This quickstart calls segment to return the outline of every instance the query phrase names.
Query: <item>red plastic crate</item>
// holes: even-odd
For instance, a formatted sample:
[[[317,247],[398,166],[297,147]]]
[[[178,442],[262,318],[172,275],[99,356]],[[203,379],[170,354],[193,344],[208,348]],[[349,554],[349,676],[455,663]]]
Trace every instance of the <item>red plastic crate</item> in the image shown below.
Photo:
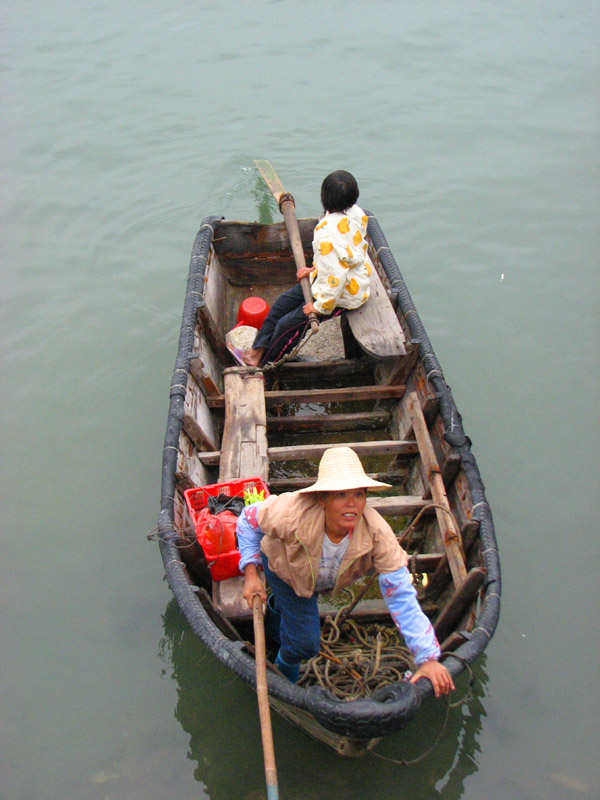
[[[187,507],[196,533],[197,540],[204,550],[213,580],[219,581],[242,574],[239,570],[240,553],[231,540],[225,542],[225,548],[216,547],[204,531],[205,515],[201,512],[207,508],[208,501],[206,497],[225,494],[231,497],[237,496],[242,497],[245,490],[251,491],[254,487],[258,492],[264,491],[265,498],[269,496],[269,492],[265,482],[260,478],[246,478],[185,490],[184,495]],[[231,515],[226,512],[222,519],[226,529],[228,519]]]

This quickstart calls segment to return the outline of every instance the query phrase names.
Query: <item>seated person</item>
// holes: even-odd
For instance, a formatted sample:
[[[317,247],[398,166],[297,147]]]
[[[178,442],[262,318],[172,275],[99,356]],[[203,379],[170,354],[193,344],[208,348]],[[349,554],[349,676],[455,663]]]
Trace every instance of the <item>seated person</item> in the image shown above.
[[[368,217],[356,203],[359,193],[357,182],[349,172],[339,170],[328,175],[322,183],[321,200],[325,213],[315,228],[313,242],[313,266],[299,269],[296,274],[298,281],[310,276],[313,303],[305,303],[300,282],[277,298],[256,337],[251,348],[242,354],[243,363],[250,366],[259,366],[278,360],[297,344],[307,323],[309,314],[314,313],[322,320],[340,313],[340,309],[354,309],[360,307],[369,297],[372,265],[367,252],[368,245],[366,239]]]

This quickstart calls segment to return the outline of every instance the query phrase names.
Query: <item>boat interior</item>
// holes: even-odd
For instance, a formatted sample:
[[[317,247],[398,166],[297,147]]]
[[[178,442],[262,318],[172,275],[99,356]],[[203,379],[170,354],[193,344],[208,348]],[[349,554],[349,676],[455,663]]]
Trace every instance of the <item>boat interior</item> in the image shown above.
[[[213,223],[212,244],[194,291],[200,294],[190,354],[176,477],[175,522],[187,544],[181,550],[194,589],[217,626],[229,638],[247,638],[252,615],[241,596],[242,577],[213,581],[202,550],[198,545],[183,494],[186,489],[257,476],[266,482],[271,493],[292,491],[315,482],[319,458],[330,444],[347,444],[357,451],[368,474],[394,487],[367,500],[387,519],[410,556],[410,567],[423,609],[431,619],[443,649],[454,650],[474,624],[479,593],[485,577],[478,538],[479,522],[471,517],[472,499],[458,452],[446,440],[439,399],[419,357],[419,344],[398,305],[373,245],[369,252],[376,269],[372,298],[363,307],[322,324],[308,356],[301,349],[295,357],[263,372],[235,365],[227,348],[226,335],[236,324],[239,306],[247,296],[259,296],[271,304],[275,297],[295,282],[296,269],[284,223],[268,225],[222,221]],[[388,612],[377,590],[368,592],[352,613],[356,619],[383,619]],[[312,257],[311,242],[315,219],[298,220],[307,260]],[[322,618],[336,610],[336,598],[322,598]]]

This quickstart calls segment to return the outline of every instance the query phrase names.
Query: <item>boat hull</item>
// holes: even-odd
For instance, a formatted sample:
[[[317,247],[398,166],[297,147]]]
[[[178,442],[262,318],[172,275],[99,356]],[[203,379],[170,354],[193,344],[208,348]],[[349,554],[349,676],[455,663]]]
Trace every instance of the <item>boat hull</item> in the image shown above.
[[[341,440],[365,451],[378,478],[402,485],[402,493],[379,512],[412,519],[441,486],[458,529],[464,571],[456,577],[455,555],[436,509],[430,509],[416,535],[419,544],[414,556],[426,576],[431,603],[438,602],[430,615],[440,632],[448,669],[455,678],[484,651],[497,625],[500,607],[500,567],[492,516],[479,471],[452,395],[404,281],[377,220],[369,214],[370,253],[407,343],[404,356],[379,358],[361,350],[347,326],[341,331],[344,353],[317,363],[292,362],[266,376],[264,442],[258,442],[271,491],[284,491],[310,484],[319,449],[287,443],[310,433],[326,445]],[[253,292],[270,300],[294,280],[294,263],[283,225],[226,222],[215,216],[202,221],[192,252],[177,358],[170,390],[170,404],[163,456],[161,508],[158,527],[161,552],[169,585],[194,632],[229,669],[255,687],[251,637],[244,612],[222,604],[222,589],[212,581],[203,554],[194,539],[183,498],[184,489],[217,482],[227,454],[227,421],[223,419],[228,376],[245,370],[233,367],[226,347],[225,333],[233,327],[239,302]],[[319,686],[295,686],[273,669],[268,675],[270,702],[277,712],[342,755],[355,757],[369,751],[380,738],[403,728],[432,694],[430,682],[400,683],[382,688],[374,697],[345,702]],[[345,411],[339,389],[356,404],[371,403],[370,409]],[[315,220],[298,221],[307,251]],[[375,443],[373,430],[383,426],[389,438]],[[291,458],[298,467],[286,472],[279,468]],[[310,391],[321,392],[313,403]],[[270,441],[282,436],[282,446]],[[405,441],[415,447],[399,447]]]

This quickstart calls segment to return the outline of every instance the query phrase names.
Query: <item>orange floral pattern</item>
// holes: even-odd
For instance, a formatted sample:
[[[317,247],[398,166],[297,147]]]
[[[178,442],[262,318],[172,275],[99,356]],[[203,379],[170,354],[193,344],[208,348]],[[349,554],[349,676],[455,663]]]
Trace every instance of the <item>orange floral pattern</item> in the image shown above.
[[[313,296],[316,312],[323,314],[329,314],[337,307],[350,309],[357,308],[369,298],[372,264],[367,253],[368,245],[366,238],[368,219],[360,207],[355,205],[343,213],[327,213],[315,228],[313,242],[314,264],[316,271],[311,275]]]

